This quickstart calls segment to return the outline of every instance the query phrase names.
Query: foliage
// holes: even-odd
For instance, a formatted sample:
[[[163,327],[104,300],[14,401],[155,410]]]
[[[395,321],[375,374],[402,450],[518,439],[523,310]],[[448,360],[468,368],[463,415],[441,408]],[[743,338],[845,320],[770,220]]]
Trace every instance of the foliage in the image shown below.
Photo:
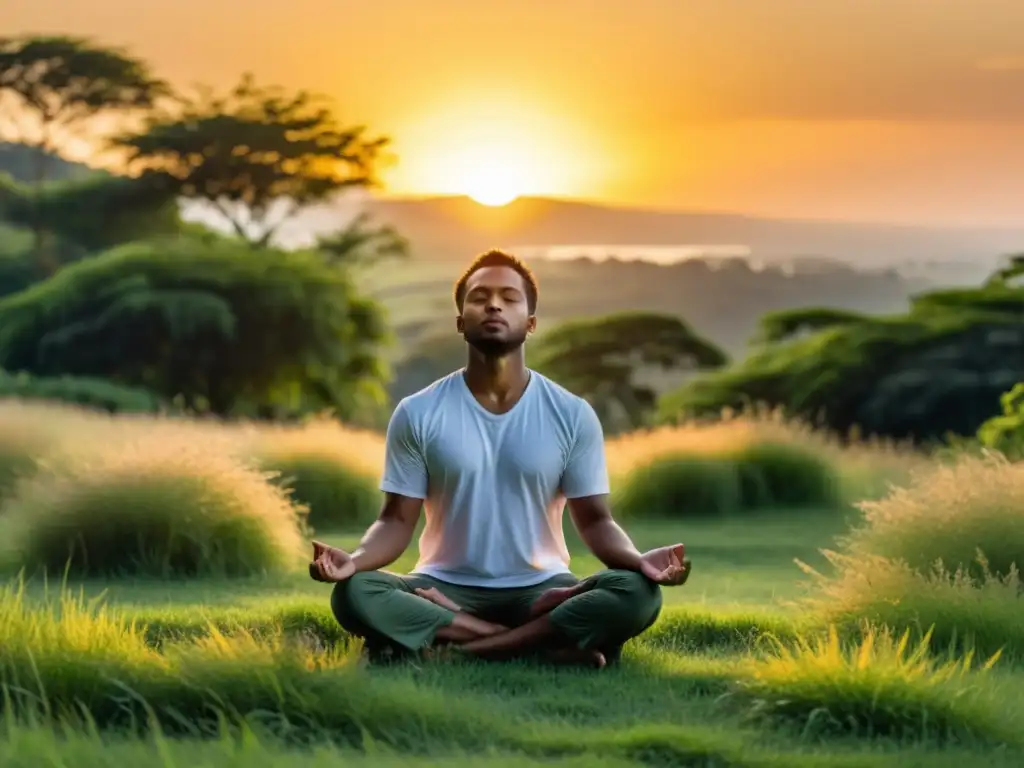
[[[775,343],[787,340],[802,333],[813,332],[829,328],[859,323],[866,319],[863,314],[846,310],[825,307],[800,308],[768,313],[761,319],[756,341],[762,343]]]
[[[128,242],[177,233],[180,228],[176,201],[166,189],[149,179],[135,179],[100,173],[96,173],[76,179],[28,186],[7,184],[0,188],[0,217],[13,225],[26,228],[35,227],[58,236],[56,263],[62,266],[85,255]]]
[[[931,657],[927,638],[912,646],[908,632],[896,637],[889,631],[865,627],[860,638],[852,642],[844,641],[833,627],[824,637],[802,638],[791,644],[776,643],[771,656],[747,664],[746,676],[736,686],[735,698],[748,704],[755,718],[789,722],[820,734],[831,731],[869,737],[936,738],[941,740],[986,739],[999,745],[1010,736],[991,701],[984,698],[981,677],[998,660],[996,656],[976,665],[972,654],[942,662]]]
[[[685,519],[712,517],[782,508],[835,508],[840,501],[838,474],[828,461],[808,450],[792,445],[765,442],[736,446],[730,449],[686,452],[667,451],[631,468],[617,483],[613,496],[613,506],[617,513],[628,519],[658,518]]]
[[[205,90],[193,98],[182,99],[172,111],[150,115],[143,131],[115,136],[111,144],[125,154],[131,166],[162,183],[177,196],[209,203],[230,222],[238,236],[255,246],[267,246],[282,223],[304,207],[327,200],[346,189],[374,185],[377,164],[387,139],[366,137],[364,127],[344,127],[328,107],[307,92],[287,96],[281,89],[258,87],[248,74],[227,96],[217,96]]]
[[[1009,391],[1004,393],[1000,399],[1002,414],[994,416],[983,423],[979,428],[977,438],[982,445],[998,451],[1014,459],[1024,458],[1024,383],[1019,382]]]
[[[0,301],[0,365],[11,371],[26,371],[43,377],[59,374],[106,378],[123,385],[146,388],[166,400],[181,395],[187,408],[223,415],[296,412],[333,408],[345,418],[381,401],[383,370],[377,349],[387,336],[377,305],[357,295],[345,274],[324,264],[315,252],[274,252],[256,256],[243,243],[204,244],[181,238],[159,242],[130,244],[70,266],[26,291]]]
[[[308,509],[308,523],[315,530],[346,530],[371,523],[380,512],[382,496],[377,487],[377,467],[367,457],[378,458],[374,449],[379,442],[377,434],[367,435],[344,430],[328,421],[303,425],[297,429],[275,429],[267,433],[256,451],[255,458],[261,468],[276,475],[275,482],[290,492],[293,499]]]
[[[185,440],[174,440],[165,429],[147,439],[69,450],[49,462],[50,467],[19,486],[5,504],[3,558],[31,573],[41,569],[54,576],[68,570],[76,575],[146,574],[160,577],[214,574],[238,576],[291,570],[302,548],[300,510],[294,509],[284,494],[265,481],[262,474],[232,459]]]
[[[760,349],[735,366],[704,376],[665,396],[660,403],[659,416],[668,422],[683,416],[705,416],[756,405],[781,408],[791,416],[813,421],[841,434],[859,431],[866,434],[921,441],[941,440],[949,434],[970,435],[995,412],[999,395],[1024,377],[1024,326],[1019,322],[1024,305],[1024,290],[1001,287],[937,292],[917,297],[909,314],[895,317],[879,317],[826,329],[800,339]]]
[[[631,312],[563,323],[539,338],[531,357],[533,367],[590,402],[607,428],[621,421],[632,427],[642,425],[657,401],[653,388],[636,381],[637,369],[653,367],[665,369],[708,368],[723,365],[727,358],[721,350],[695,333],[681,318],[646,312]]]
[[[87,39],[61,35],[57,36],[0,37],[0,114],[17,125],[19,116],[27,118],[36,123],[32,129],[21,128],[14,139],[39,149],[35,154],[37,165],[32,181],[42,181],[48,177],[47,159],[50,155],[57,154],[70,134],[79,134],[86,123],[99,115],[110,112],[146,109],[167,92],[166,84],[153,77],[145,63],[120,49],[99,45]]]

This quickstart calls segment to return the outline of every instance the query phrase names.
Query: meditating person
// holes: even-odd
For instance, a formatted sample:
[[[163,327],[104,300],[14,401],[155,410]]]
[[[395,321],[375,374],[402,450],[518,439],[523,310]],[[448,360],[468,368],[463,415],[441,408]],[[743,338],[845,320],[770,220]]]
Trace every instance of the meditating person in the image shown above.
[[[335,584],[330,604],[341,627],[363,638],[371,658],[421,651],[443,643],[472,656],[499,658],[543,654],[552,660],[601,667],[618,660],[623,644],[652,626],[662,607],[661,587],[684,584],[691,568],[679,543],[640,553],[611,515],[603,430],[590,404],[525,365],[524,342],[536,329],[537,283],[530,270],[513,255],[491,250],[476,259],[455,285],[456,327],[468,344],[468,365],[399,402],[389,422],[381,489],[385,495],[381,512],[352,553],[314,541],[310,574],[314,579]],[[608,568],[580,581],[573,574],[561,524],[565,506],[584,544]],[[382,571],[408,548],[424,506],[427,513],[416,568],[407,576]]]

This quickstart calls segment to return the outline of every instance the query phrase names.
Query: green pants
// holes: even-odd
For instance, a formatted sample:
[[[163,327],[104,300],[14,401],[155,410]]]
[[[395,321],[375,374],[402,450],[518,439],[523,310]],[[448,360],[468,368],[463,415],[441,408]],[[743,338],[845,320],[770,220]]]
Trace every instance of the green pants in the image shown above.
[[[400,575],[377,571],[358,573],[348,580],[335,585],[331,601],[332,611],[342,627],[352,634],[364,638],[370,651],[415,651],[431,646],[438,630],[451,624],[454,616],[451,611],[417,596],[414,589],[435,587],[468,613],[488,621],[511,627],[522,625],[530,619],[529,606],[541,594],[550,588],[571,586],[581,583],[571,574],[560,575],[533,586],[517,588],[490,588],[453,585],[424,575]],[[622,645],[651,626],[660,612],[662,600],[659,586],[638,572],[607,569],[583,580],[584,590],[556,607],[549,615],[557,634],[556,639],[561,645],[572,644],[579,648],[600,650],[610,661],[617,658]]]

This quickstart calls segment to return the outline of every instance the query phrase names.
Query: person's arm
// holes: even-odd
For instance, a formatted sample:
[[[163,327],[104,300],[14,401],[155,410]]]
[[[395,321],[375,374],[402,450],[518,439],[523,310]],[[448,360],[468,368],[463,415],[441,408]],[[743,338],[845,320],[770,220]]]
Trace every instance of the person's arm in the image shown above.
[[[602,426],[594,410],[585,400],[579,408],[573,442],[562,479],[562,490],[567,499],[572,520],[585,545],[608,568],[639,571],[641,556],[629,537],[613,519],[608,499],[610,491]]]
[[[428,490],[428,477],[426,463],[407,405],[404,401],[399,403],[392,415],[387,427],[384,468],[380,486],[386,497],[378,518],[367,530],[358,547],[352,554],[357,571],[372,571],[388,566],[400,557],[409,546]]]
[[[351,554],[356,572],[378,570],[386,567],[396,561],[408,548],[421,512],[423,500],[387,492],[383,506],[377,520],[369,526],[358,547]]]

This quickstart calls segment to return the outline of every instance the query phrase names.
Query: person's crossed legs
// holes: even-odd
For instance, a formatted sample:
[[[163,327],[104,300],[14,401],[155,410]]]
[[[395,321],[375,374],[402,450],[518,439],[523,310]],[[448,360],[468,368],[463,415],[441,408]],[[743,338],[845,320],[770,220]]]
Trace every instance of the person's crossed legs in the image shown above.
[[[336,585],[332,594],[332,611],[344,629],[365,639],[371,655],[387,648],[416,652],[440,642],[450,642],[463,653],[486,658],[505,658],[542,653],[553,661],[601,666],[617,660],[622,644],[651,627],[661,610],[661,588],[639,572],[606,570],[580,581],[570,574],[560,575],[532,587],[501,589],[458,586],[420,575],[401,576],[385,572],[362,572]]]

